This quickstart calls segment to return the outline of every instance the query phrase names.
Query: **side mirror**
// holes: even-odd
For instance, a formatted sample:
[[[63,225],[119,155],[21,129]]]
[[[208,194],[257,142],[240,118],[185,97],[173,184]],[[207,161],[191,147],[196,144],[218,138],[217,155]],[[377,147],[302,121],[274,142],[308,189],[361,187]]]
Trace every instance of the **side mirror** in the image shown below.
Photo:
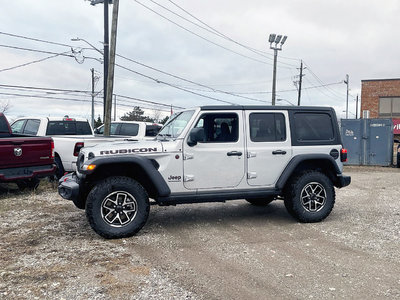
[[[97,134],[99,133],[99,131],[96,127],[96,129],[94,129],[94,133]]]
[[[201,142],[205,140],[205,137],[204,128],[194,128],[190,131],[189,136],[187,142],[187,144],[191,147],[195,146],[199,142]]]

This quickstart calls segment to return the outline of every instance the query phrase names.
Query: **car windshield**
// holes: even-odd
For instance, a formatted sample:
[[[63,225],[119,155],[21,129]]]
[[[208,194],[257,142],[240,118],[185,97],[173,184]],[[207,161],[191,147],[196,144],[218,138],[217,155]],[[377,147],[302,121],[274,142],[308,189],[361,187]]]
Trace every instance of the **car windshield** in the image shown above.
[[[159,133],[158,136],[165,137],[170,137],[175,138],[179,136],[187,125],[194,113],[194,109],[189,111],[179,112],[172,115],[164,126]]]

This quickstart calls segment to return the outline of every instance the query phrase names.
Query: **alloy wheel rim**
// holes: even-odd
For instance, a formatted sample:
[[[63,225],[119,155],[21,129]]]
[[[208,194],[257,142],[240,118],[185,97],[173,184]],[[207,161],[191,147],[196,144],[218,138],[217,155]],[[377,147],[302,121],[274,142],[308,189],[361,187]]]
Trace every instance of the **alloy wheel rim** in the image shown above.
[[[326,195],[326,190],[323,185],[317,182],[311,182],[304,186],[304,187],[301,192],[301,202],[304,209],[309,212],[317,212],[321,210],[324,206],[326,202],[327,194]]]
[[[132,222],[135,218],[137,213],[137,202],[135,198],[129,193],[125,191],[115,191],[106,196],[102,202],[101,207],[101,214],[104,221],[109,225],[113,227],[122,227],[126,226]]]

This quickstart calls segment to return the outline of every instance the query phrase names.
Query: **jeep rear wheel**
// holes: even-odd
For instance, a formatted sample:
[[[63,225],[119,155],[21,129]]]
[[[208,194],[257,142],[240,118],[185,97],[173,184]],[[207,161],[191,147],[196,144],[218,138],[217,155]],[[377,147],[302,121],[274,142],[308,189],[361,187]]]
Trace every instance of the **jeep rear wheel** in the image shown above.
[[[86,214],[89,222],[94,231],[105,238],[117,238],[130,237],[139,231],[144,225],[148,218],[150,205],[147,193],[143,187],[136,181],[127,177],[111,177],[98,183],[91,191],[88,196],[86,203]]]
[[[301,222],[318,222],[326,218],[333,209],[335,201],[335,192],[334,187],[330,179],[323,173],[315,171],[307,171],[293,178],[288,184],[285,189],[285,197],[284,201],[287,211],[296,219]]]
[[[257,206],[266,206],[270,203],[275,199],[273,196],[269,196],[271,197],[257,198],[251,198],[245,200],[251,204]]]

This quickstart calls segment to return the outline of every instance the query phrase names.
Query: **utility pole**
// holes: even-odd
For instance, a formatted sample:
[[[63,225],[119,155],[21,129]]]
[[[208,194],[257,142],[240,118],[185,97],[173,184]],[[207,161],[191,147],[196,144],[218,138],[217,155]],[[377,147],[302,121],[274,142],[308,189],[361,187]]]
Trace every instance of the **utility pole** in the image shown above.
[[[104,129],[104,135],[109,137],[110,133],[111,119],[112,97],[113,93],[114,73],[115,62],[116,46],[117,30],[118,18],[119,0],[114,0],[113,11],[112,16],[111,39],[110,59],[107,80],[107,88],[105,108]]]
[[[356,119],[358,119],[358,105],[359,97],[357,93],[356,102]]]
[[[348,119],[348,107],[349,91],[349,76],[350,75],[346,74],[346,83],[347,87],[346,98],[346,119]]]
[[[116,116],[117,102],[117,95],[114,94],[114,116],[113,120],[116,121]]]
[[[282,46],[285,42],[287,38],[288,37],[284,35],[282,39],[282,35],[270,34],[269,38],[270,48],[270,49],[274,50],[274,58],[273,75],[272,96],[272,104],[274,107],[276,100],[276,79],[277,59],[278,51],[282,51]],[[279,42],[281,44],[278,46]],[[272,45],[275,44],[274,46]]]
[[[92,81],[92,87],[91,96],[92,100],[91,113],[91,123],[93,129],[94,127],[94,94],[95,96],[94,91],[95,83],[94,68],[91,69]]]
[[[298,98],[298,106],[300,106],[301,101],[301,97],[302,81],[302,77],[304,76],[303,73],[303,63],[301,59],[300,71],[299,80]]]

